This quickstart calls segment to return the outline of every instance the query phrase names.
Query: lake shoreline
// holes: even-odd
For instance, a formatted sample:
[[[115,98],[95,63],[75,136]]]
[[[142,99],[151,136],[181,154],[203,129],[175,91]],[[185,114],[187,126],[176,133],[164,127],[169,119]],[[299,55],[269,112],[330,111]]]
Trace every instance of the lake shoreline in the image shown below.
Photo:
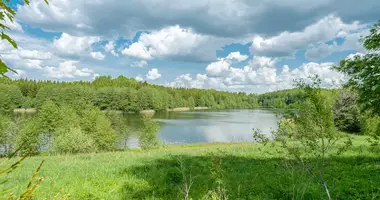
[[[206,107],[195,107],[192,109],[189,107],[177,107],[179,108],[166,109],[167,112],[185,112],[199,110],[207,110],[210,108]],[[37,112],[37,109],[35,108],[18,108],[13,110],[14,113],[24,114],[25,113],[33,113]],[[148,110],[143,110],[136,112],[130,112],[133,113],[148,114],[152,114],[156,112],[158,112],[152,109],[146,109]],[[101,110],[104,112],[108,112],[123,113],[123,111],[119,110]]]

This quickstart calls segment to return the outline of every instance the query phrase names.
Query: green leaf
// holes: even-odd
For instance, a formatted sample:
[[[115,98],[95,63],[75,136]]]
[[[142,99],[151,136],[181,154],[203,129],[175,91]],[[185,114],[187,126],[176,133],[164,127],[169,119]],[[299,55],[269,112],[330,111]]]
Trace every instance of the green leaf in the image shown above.
[[[13,9],[6,5],[1,1],[0,2],[0,7],[2,8],[14,16],[15,16],[16,13]]]
[[[4,20],[4,14],[1,10],[0,15],[0,20]]]
[[[46,4],[48,4],[49,6],[49,4],[48,0],[44,0]]]
[[[8,41],[13,47],[17,49],[18,47],[17,48],[17,43],[11,38],[9,37],[11,36],[9,36],[3,32],[1,34],[1,39],[4,40],[4,39]]]
[[[13,23],[13,17],[15,16],[10,15],[12,14],[6,13],[5,13],[9,20]]]
[[[10,30],[10,28],[6,26],[5,25],[0,23],[0,29],[6,30]]]
[[[30,3],[30,1],[28,0],[24,0],[25,4],[29,5]]]
[[[3,75],[7,72],[8,72],[8,68],[5,64],[5,62],[4,64],[0,58],[0,74]]]

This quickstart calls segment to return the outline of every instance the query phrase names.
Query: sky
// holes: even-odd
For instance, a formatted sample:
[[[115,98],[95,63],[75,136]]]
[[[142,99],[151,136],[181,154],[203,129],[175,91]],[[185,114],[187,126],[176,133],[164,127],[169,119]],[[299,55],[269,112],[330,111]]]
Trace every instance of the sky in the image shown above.
[[[209,88],[226,91],[256,93],[292,88],[296,79],[307,79],[311,76],[318,75],[322,81],[322,87],[338,87],[347,79],[344,75],[335,71],[331,68],[350,55],[365,52],[359,40],[361,36],[367,35],[373,23],[380,19],[380,0],[230,0],[147,0],[50,0],[50,4],[46,5],[43,0],[32,0],[30,5],[21,4],[15,0],[11,0],[10,5],[17,10],[16,21],[5,23],[12,29],[9,33],[20,47],[16,50],[3,40],[0,43],[0,58],[10,67],[17,70],[18,74],[7,74],[12,78],[22,78],[65,81],[86,80],[91,81],[101,74],[116,77],[120,75],[151,83],[174,87]]]

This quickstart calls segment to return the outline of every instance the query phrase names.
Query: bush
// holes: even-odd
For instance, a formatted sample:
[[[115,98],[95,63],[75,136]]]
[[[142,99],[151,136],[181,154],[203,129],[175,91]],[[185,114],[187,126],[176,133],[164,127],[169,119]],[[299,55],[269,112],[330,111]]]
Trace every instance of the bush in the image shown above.
[[[363,128],[362,132],[366,135],[370,136],[369,140],[370,142],[373,146],[378,145],[380,144],[380,116],[374,116],[372,117],[368,116],[365,120],[363,124]]]
[[[81,121],[80,127],[81,127],[83,132],[91,137],[94,141],[98,151],[105,151],[114,150],[117,139],[117,135],[116,131],[112,128],[111,123],[107,116],[99,110],[95,108],[91,109],[85,110],[80,113]]]
[[[41,141],[39,130],[38,121],[35,119],[37,118],[33,118],[27,122],[26,125],[21,128],[20,133],[16,138],[16,149],[20,149],[20,153],[27,153],[31,155],[35,155],[39,153],[39,149]]]
[[[355,133],[359,133],[361,128],[361,123],[359,119],[360,114],[360,110],[358,105],[357,102],[357,96],[355,93],[343,90],[342,91],[336,100],[334,107],[334,123],[335,125],[339,130],[344,131]]]
[[[63,129],[58,129],[56,135],[57,135],[54,140],[54,146],[53,148],[55,152],[60,153],[86,153],[95,152],[96,150],[95,144],[93,139],[89,136],[83,133],[80,128],[76,128],[72,127],[67,130]]]
[[[140,129],[139,142],[141,148],[145,150],[147,150],[157,146],[158,145],[158,141],[156,133],[159,131],[159,124],[155,121],[154,121],[149,117],[144,115],[142,118],[143,123]]]

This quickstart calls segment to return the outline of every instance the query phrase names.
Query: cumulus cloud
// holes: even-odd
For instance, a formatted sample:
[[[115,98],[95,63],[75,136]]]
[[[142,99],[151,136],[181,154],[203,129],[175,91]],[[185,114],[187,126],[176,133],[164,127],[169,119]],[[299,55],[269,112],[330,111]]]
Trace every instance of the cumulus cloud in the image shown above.
[[[18,49],[14,49],[8,42],[4,40],[0,40],[0,56],[3,62],[12,68],[21,69],[21,68],[26,69],[24,68],[31,69],[41,69],[44,62],[50,62],[54,55],[54,54],[50,52],[50,47],[51,47],[49,42],[43,39],[34,38],[29,36],[24,33],[12,33],[12,37],[18,44]]]
[[[139,61],[136,61],[131,64],[131,67],[140,67],[140,68],[145,66],[148,65],[147,61],[143,60]]]
[[[159,69],[154,68],[149,71],[148,72],[146,75],[147,79],[154,80],[156,80],[160,78],[161,76],[161,75],[158,70]]]
[[[104,60],[105,56],[106,55],[104,55],[100,52],[91,52],[90,54],[93,59],[100,60]]]
[[[350,34],[344,33],[338,37],[340,37],[344,40],[342,44],[338,45],[336,41],[334,41],[330,44],[326,43],[321,43],[314,45],[309,45],[305,53],[305,56],[310,59],[317,59],[325,57],[330,55],[336,52],[339,52],[347,50],[355,50],[361,52],[365,52],[365,50],[362,45],[360,41],[361,36],[363,36],[368,35],[369,29],[367,28],[354,33],[348,33]]]
[[[149,33],[143,33],[135,43],[133,43],[122,51],[122,54],[129,56],[136,57],[141,59],[148,60],[155,58],[166,58],[179,60],[207,61],[214,60],[216,57],[215,52],[216,50],[233,41],[235,39],[223,38],[219,38],[195,33],[191,28],[182,28],[177,25],[163,28],[163,29]],[[244,55],[236,54],[234,59],[243,59]]]
[[[345,21],[359,20],[366,23],[377,20],[380,4],[379,0],[370,0],[365,3],[358,1],[351,1],[347,3],[330,0],[313,0],[305,1],[295,0],[289,1],[265,0],[231,0],[221,1],[217,0],[201,1],[174,0],[160,1],[143,0],[137,1],[96,0],[85,0],[81,1],[51,1],[49,7],[42,1],[31,1],[30,6],[18,5],[18,17],[22,22],[51,31],[62,32],[79,35],[134,35],[137,31],[144,30],[150,31],[164,28],[169,24],[177,24],[183,27],[190,27],[202,34],[224,37],[242,37],[251,35],[255,33],[269,35],[287,30],[292,32],[302,30],[306,25],[310,24],[321,16],[325,16],[331,13],[335,13]],[[150,13],[143,15],[140,13]]]
[[[142,81],[145,79],[141,76],[139,75],[135,77],[136,80],[141,82]]]
[[[286,31],[274,37],[264,38],[260,36],[255,36],[252,42],[252,45],[250,49],[252,54],[258,54],[275,57],[294,56],[297,51],[306,48],[311,44],[326,42],[342,36],[347,33],[356,32],[365,26],[356,21],[349,24],[344,23],[340,18],[333,15],[330,15],[307,27],[303,31],[295,32],[290,32]]]
[[[47,60],[52,58],[52,54],[53,53],[40,51],[36,50],[27,50],[21,49],[23,50],[18,51],[20,57],[26,59],[32,59],[43,60]]]
[[[44,68],[42,66],[42,61],[40,60],[31,59],[28,59],[24,60],[25,67],[31,69],[40,69]]]
[[[88,36],[81,36],[83,37],[75,36],[71,35],[67,33],[62,33],[61,37],[53,41],[54,47],[62,53],[67,54],[79,54],[85,52],[85,51],[90,49],[91,45],[95,43],[100,41],[100,37]]]
[[[218,61],[210,63],[206,68],[207,73],[210,75],[214,75],[216,76],[224,73],[228,73],[230,70],[230,66],[233,61],[236,61],[241,62],[249,58],[248,57],[247,55],[241,55],[240,52],[231,52],[229,55],[224,58],[219,58]]]
[[[232,52],[225,58],[228,60],[235,60],[239,62],[246,61],[244,60],[248,59],[249,56],[247,55],[243,55],[239,53],[241,52]]]
[[[207,73],[211,75],[219,75],[226,72],[229,72],[230,68],[230,63],[227,61],[223,59],[216,62],[213,62],[208,65],[206,69]]]
[[[122,50],[122,54],[127,56],[136,57],[141,59],[148,60],[152,59],[152,56],[151,56],[149,51],[148,50],[144,45],[144,44],[140,42],[138,42],[131,44],[129,47]]]
[[[242,68],[238,68],[230,66],[222,68],[224,71],[213,71],[213,73],[206,69],[209,74],[197,74],[195,78],[193,78],[188,74],[183,74],[179,76],[172,82],[168,84],[168,86],[177,87],[211,88],[223,90],[242,91],[258,93],[271,91],[275,90],[293,88],[295,79],[303,79],[308,81],[317,74],[322,81],[322,87],[330,88],[333,87],[339,87],[345,80],[344,75],[332,69],[333,63],[317,63],[311,62],[303,64],[297,68],[291,69],[285,64],[279,72],[275,65],[277,60],[269,58],[256,56],[250,60],[249,64]]]
[[[83,68],[81,69],[76,66],[79,64],[79,61],[68,60],[61,63],[60,63],[58,67],[50,67],[48,66],[44,68],[45,73],[45,77],[46,76],[50,78],[59,78],[57,79],[64,78],[86,77],[93,75],[93,70],[87,68]]]
[[[35,54],[32,52],[21,51],[13,49],[14,50],[8,51],[2,55],[1,54],[1,59],[7,64],[12,67],[19,67],[31,69],[42,69],[42,64],[44,59],[40,59],[42,58],[46,58],[46,54],[40,53]]]

